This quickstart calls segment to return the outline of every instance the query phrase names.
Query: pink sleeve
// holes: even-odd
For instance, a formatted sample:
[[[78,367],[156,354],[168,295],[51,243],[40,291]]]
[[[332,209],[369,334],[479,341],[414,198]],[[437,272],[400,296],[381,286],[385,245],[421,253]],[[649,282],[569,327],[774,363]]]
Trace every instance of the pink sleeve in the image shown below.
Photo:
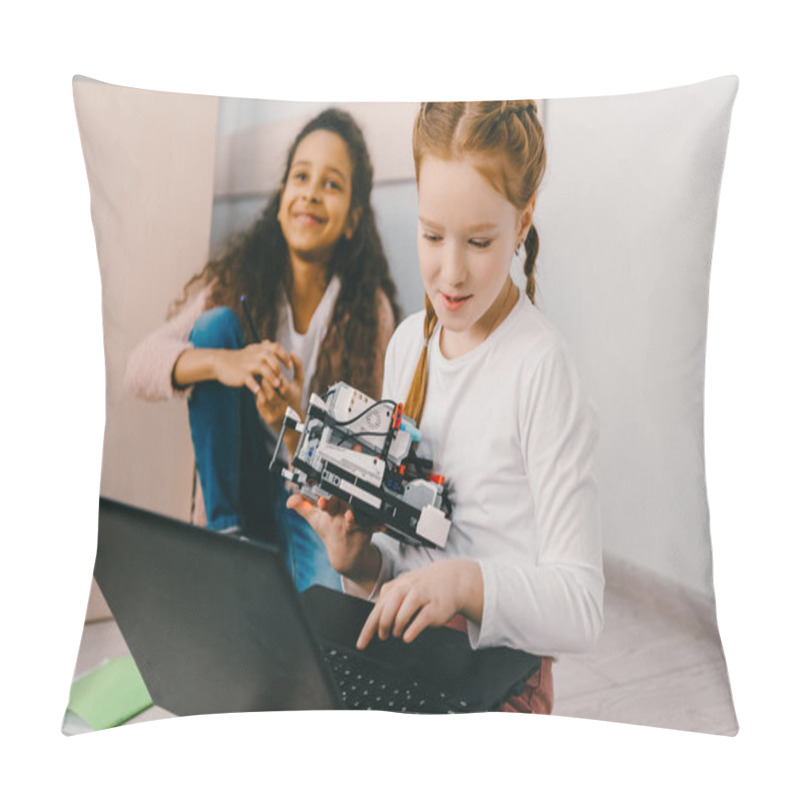
[[[124,381],[124,390],[140,399],[152,401],[174,398],[188,398],[192,386],[177,390],[172,381],[173,369],[180,354],[193,346],[189,341],[189,336],[196,321],[207,307],[211,289],[207,286],[175,316],[140,342],[129,356]]]

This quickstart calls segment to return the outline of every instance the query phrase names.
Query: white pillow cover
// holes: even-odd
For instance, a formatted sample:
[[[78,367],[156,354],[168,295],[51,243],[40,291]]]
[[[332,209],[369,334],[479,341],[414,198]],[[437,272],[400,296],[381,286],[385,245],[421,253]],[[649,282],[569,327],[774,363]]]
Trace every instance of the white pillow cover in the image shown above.
[[[537,202],[535,221],[542,242],[537,269],[537,303],[563,333],[597,411],[600,436],[597,478],[601,492],[604,550],[609,562],[630,565],[713,607],[710,537],[703,450],[703,391],[709,276],[720,181],[737,78],[727,77],[685,87],[625,96],[541,101],[548,154],[548,171]],[[163,320],[167,307],[207,258],[209,242],[236,180],[231,171],[252,177],[255,154],[233,163],[249,147],[260,147],[261,182],[242,191],[265,197],[286,154],[287,131],[297,131],[318,105],[255,101],[153,92],[109,85],[78,77],[74,83],[75,103],[89,183],[102,284],[107,386],[107,411],[101,491],[106,495],[173,516],[188,518],[193,459],[185,410],[181,403],[145,404],[123,394],[122,377],[130,350]],[[416,210],[410,154],[412,105],[346,104],[363,126],[376,166],[374,205],[396,283],[409,287],[420,283],[414,253]],[[248,131],[225,130],[221,107],[258,102],[257,123]],[[718,677],[730,697],[725,668]]]

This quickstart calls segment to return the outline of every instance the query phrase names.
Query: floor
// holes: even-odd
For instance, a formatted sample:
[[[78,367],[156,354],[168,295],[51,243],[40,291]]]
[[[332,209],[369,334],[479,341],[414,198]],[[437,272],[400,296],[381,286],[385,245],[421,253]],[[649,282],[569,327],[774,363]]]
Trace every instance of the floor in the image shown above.
[[[588,654],[562,656],[555,665],[555,715],[568,716],[734,736],[738,730],[721,643],[718,636],[713,607],[671,585],[624,565],[606,563],[605,629],[596,647]],[[129,653],[114,620],[86,623],[74,674],[82,674],[107,659]],[[136,722],[172,716],[155,706],[137,717]]]
[[[606,564],[605,627],[597,646],[588,654],[563,656],[554,667],[555,687],[555,713],[559,715],[734,736],[738,730],[721,642],[719,638],[713,605],[682,591],[674,585],[620,563]]]

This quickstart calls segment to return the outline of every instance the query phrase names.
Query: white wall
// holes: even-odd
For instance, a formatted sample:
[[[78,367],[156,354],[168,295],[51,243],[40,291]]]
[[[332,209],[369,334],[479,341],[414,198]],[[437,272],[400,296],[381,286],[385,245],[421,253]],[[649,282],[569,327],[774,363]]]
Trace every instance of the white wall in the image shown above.
[[[538,303],[564,334],[597,409],[600,431],[598,474],[601,494],[605,552],[625,559],[708,596],[712,590],[709,521],[706,491],[703,420],[705,355],[710,263],[724,153],[736,79],[724,78],[688,87],[636,95],[548,101],[546,126],[549,168],[536,210],[536,222],[541,238]]]

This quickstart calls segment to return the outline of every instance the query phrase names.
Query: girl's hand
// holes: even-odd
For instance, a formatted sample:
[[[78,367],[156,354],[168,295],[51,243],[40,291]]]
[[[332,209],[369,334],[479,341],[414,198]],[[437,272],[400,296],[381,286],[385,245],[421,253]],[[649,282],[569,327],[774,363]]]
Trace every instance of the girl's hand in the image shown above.
[[[293,370],[293,377],[289,381],[281,371],[269,382],[263,380],[256,393],[256,405],[260,415],[268,425],[277,431],[280,430],[287,406],[292,407],[303,419],[303,411],[301,407],[304,378],[304,374],[301,359],[293,352],[288,358]]]
[[[293,376],[291,381],[287,380],[282,373],[280,379],[276,388],[287,404],[293,408],[303,418],[303,411],[301,407],[304,382],[305,379],[302,361],[293,351],[289,356],[293,371]]]
[[[320,497],[316,505],[298,494],[294,494],[287,500],[287,508],[296,510],[311,526],[319,535],[326,547],[331,565],[337,572],[366,590],[370,590],[378,576],[380,570],[381,556],[376,547],[371,543],[372,531],[358,525],[351,509],[344,503],[336,499],[326,500]]]
[[[382,586],[378,600],[366,621],[357,642],[357,649],[364,649],[376,633],[381,640],[386,640],[391,635],[402,638],[407,643],[413,641],[424,628],[442,626],[460,612],[475,622],[480,622],[483,615],[483,582],[481,569],[477,562],[465,559],[448,559],[430,564],[402,575]]]
[[[271,389],[273,394],[276,387],[284,379],[281,364],[292,370],[293,363],[289,355],[280,344],[267,340],[236,350],[215,350],[214,374],[219,382],[232,387],[240,387],[246,385],[256,396],[259,391],[259,377],[262,386]]]

